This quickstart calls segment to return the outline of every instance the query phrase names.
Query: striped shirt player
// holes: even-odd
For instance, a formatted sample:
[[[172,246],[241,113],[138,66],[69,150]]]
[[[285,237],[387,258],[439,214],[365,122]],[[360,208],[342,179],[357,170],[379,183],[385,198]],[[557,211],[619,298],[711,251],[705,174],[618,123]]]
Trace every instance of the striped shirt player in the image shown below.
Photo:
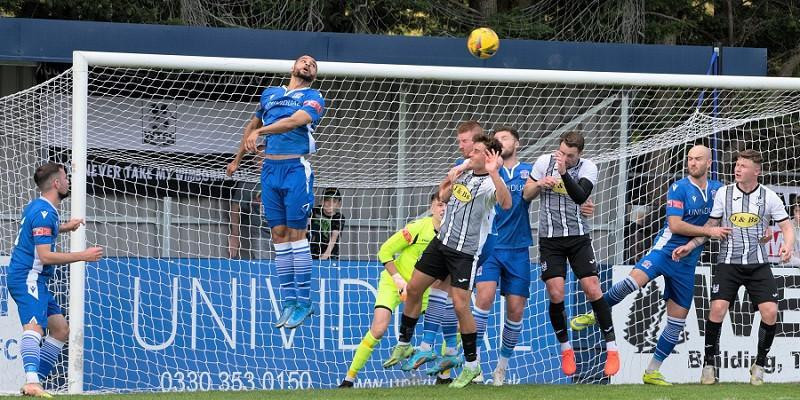
[[[245,152],[257,152],[261,136],[266,136],[264,147],[265,158],[261,172],[262,198],[265,218],[270,228],[276,253],[275,262],[280,288],[282,311],[274,327],[297,328],[313,311],[310,300],[311,254],[306,232],[314,203],[314,174],[304,156],[315,153],[317,149],[313,134],[325,112],[325,103],[320,92],[310,87],[317,75],[317,64],[313,57],[304,54],[296,60],[291,72],[291,79],[288,86],[268,87],[262,92],[257,109],[245,129],[245,137],[236,158],[228,167],[228,174],[233,174]]]
[[[498,142],[483,135],[476,135],[473,139],[473,147],[470,159],[470,170],[456,177],[449,175],[440,186],[441,197],[448,200],[446,212],[439,234],[428,246],[417,263],[415,271],[407,288],[407,297],[401,323],[399,340],[393,351],[392,359],[405,359],[415,352],[410,344],[420,312],[422,293],[438,279],[450,278],[452,288],[451,293],[461,329],[465,363],[463,371],[449,386],[460,388],[465,386],[481,373],[477,361],[475,321],[470,310],[470,296],[474,281],[477,260],[493,222],[496,203],[508,210],[511,206],[511,196],[498,172],[501,162],[500,153],[501,147]]]
[[[561,135],[558,149],[553,154],[540,156],[534,164],[531,174],[532,182],[527,183],[522,195],[528,200],[541,195],[539,215],[539,244],[541,279],[545,282],[550,299],[549,316],[561,348],[562,370],[568,376],[576,372],[575,356],[569,340],[564,302],[564,290],[567,260],[575,276],[581,281],[581,286],[590,302],[606,343],[607,359],[604,371],[606,376],[615,375],[619,369],[619,357],[616,345],[610,308],[603,296],[599,281],[597,263],[589,234],[591,230],[588,220],[581,214],[580,205],[587,201],[597,181],[598,168],[591,160],[581,157],[585,143],[583,135],[577,132],[571,131]]]
[[[794,230],[782,200],[774,191],[758,183],[761,172],[761,156],[756,150],[744,150],[737,155],[734,173],[735,183],[722,187],[715,195],[713,208],[707,226],[731,227],[730,234],[722,238],[721,247],[713,273],[711,296],[711,307],[706,326],[704,367],[701,376],[701,384],[712,384],[716,382],[716,356],[719,351],[720,326],[731,303],[737,296],[739,288],[744,285],[753,305],[757,306],[761,317],[758,338],[758,351],[755,362],[750,368],[751,384],[762,384],[767,356],[774,338],[777,318],[777,303],[781,298],[768,261],[765,245],[760,242],[770,221],[774,221],[782,230],[784,241],[779,250],[782,262],[790,260],[794,244]],[[694,238],[686,247],[701,243],[705,238]]]

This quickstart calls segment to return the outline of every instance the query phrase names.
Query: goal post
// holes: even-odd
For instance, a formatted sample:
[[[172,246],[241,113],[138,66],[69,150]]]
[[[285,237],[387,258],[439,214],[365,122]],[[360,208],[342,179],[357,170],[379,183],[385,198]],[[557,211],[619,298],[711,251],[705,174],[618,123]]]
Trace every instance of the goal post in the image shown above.
[[[399,226],[425,211],[425,198],[457,156],[454,134],[456,124],[463,119],[479,119],[487,130],[504,123],[523,127],[523,161],[530,162],[555,148],[557,130],[569,127],[587,132],[587,155],[600,166],[602,178],[593,195],[598,206],[593,221],[608,232],[594,242],[604,265],[624,264],[629,240],[621,230],[630,219],[630,183],[638,182],[655,187],[681,174],[686,145],[718,133],[729,143],[755,143],[765,151],[789,154],[770,145],[770,139],[783,146],[800,125],[800,79],[790,78],[657,74],[365,64],[319,61],[318,76],[329,111],[320,124],[320,145],[326,150],[312,160],[320,185],[340,186],[350,191],[345,210],[353,221],[345,244],[352,260],[372,263],[364,272],[326,270],[320,297],[328,314],[345,309],[341,298],[338,309],[328,301],[336,279],[343,296],[347,285],[375,285],[380,268],[374,264],[378,245]],[[88,200],[87,163],[93,123],[107,134],[131,134],[123,125],[140,124],[141,111],[128,110],[151,96],[163,100],[163,107],[175,115],[188,113],[173,120],[188,130],[220,130],[226,144],[238,141],[248,108],[262,88],[251,83],[279,84],[288,73],[294,61],[75,51],[71,73],[71,135],[43,140],[70,144],[72,191],[70,216],[76,218],[101,216],[103,200]],[[86,390],[85,324],[87,293],[103,282],[87,277],[85,262],[70,265],[68,392],[80,393]],[[323,355],[336,318],[324,315],[312,330],[291,333],[272,330],[268,312],[238,328],[259,335],[295,335],[312,348],[294,350],[285,357],[306,354],[324,369],[318,373],[336,375],[312,386],[328,386],[345,375],[349,355]],[[194,195],[192,205],[165,203],[186,208],[179,216],[200,241],[200,250],[174,250],[167,262],[182,259],[217,259],[224,251],[213,233],[206,236],[205,227],[215,224],[213,207],[227,199],[225,195]],[[192,307],[207,305],[213,317],[228,343],[236,343],[237,322],[224,322],[252,311],[235,298],[243,293],[245,276],[232,269],[229,276],[213,284],[220,298],[234,293],[229,314],[218,316],[202,280],[207,271],[191,278]],[[142,154],[146,146],[134,146],[136,151],[129,154],[137,163],[159,170],[190,172],[195,176],[222,181],[221,172],[181,151],[180,162]],[[160,210],[151,196],[117,183],[107,193],[137,212],[113,211],[152,225],[151,214]],[[137,248],[174,244],[169,235],[176,227],[163,225],[166,232],[152,234],[156,243],[136,244],[140,237],[133,228],[105,227],[105,232],[131,247],[110,253],[133,266]],[[536,354],[529,360],[537,365],[516,365],[522,382],[563,381],[547,353]],[[529,305],[525,318],[529,336],[553,337],[543,306]],[[367,330],[372,299],[366,287],[357,298],[359,314],[350,320],[354,332]],[[703,91],[720,90],[719,117],[707,113],[708,105],[691,106]],[[133,382],[107,388],[95,385],[88,390],[170,390],[143,378],[140,386]],[[87,247],[87,228],[83,227],[71,233],[69,248],[77,252]],[[178,297],[178,284],[155,273],[151,283]],[[403,170],[404,175],[391,173],[379,178],[358,169],[381,166]],[[776,174],[765,183],[789,187],[799,186],[797,178]],[[222,144],[204,147],[205,132],[196,144],[198,153],[219,154]],[[574,340],[597,342],[598,335],[575,335]],[[260,270],[251,278],[269,282],[269,272]],[[51,135],[63,125],[46,126],[42,135]],[[238,174],[236,181],[256,181],[254,175]],[[221,349],[211,351],[223,361],[230,356]],[[531,299],[532,303],[544,298],[541,286]],[[578,361],[599,364],[599,354]],[[535,233],[538,205],[534,202],[532,216]],[[192,99],[204,87],[217,90]],[[103,152],[101,158],[115,162],[113,152]],[[580,297],[576,294],[570,311],[578,310]],[[390,327],[382,348],[395,337]],[[228,75],[242,78],[225,87]],[[214,382],[210,389],[234,389]],[[629,177],[629,169],[636,167],[638,179]],[[491,341],[499,335],[499,328],[490,330]],[[529,378],[546,370],[547,378]],[[48,106],[64,111],[57,100]],[[191,80],[191,88],[180,88],[185,80]],[[203,79],[220,81],[203,87]],[[169,99],[172,92],[180,93],[180,100]],[[538,270],[533,268],[532,281],[538,281]],[[124,74],[124,84],[112,80]],[[722,151],[729,155],[734,147],[726,146]],[[177,380],[170,374],[170,389]],[[567,292],[578,291],[573,282]],[[339,265],[348,265],[344,254]],[[382,357],[377,349],[372,359]]]

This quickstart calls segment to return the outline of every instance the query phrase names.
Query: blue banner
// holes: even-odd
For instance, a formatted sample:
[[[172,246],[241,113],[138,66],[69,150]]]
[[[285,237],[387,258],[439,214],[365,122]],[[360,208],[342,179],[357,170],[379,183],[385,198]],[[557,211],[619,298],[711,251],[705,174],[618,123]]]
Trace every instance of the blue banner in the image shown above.
[[[87,265],[85,324],[85,390],[93,391],[290,389],[335,387],[345,375],[356,348],[370,325],[381,265],[373,262],[315,262],[311,296],[317,312],[306,324],[295,330],[276,329],[271,326],[278,316],[278,285],[272,260],[111,258]],[[522,336],[509,368],[508,381],[512,383],[567,383],[572,381],[561,375],[558,345],[549,322],[545,287],[534,271],[529,304],[525,314]],[[421,383],[431,378],[402,372],[398,369],[384,370],[381,365],[395,343],[398,312],[395,319],[359,376],[357,386],[392,386]],[[595,329],[572,338],[580,359],[590,357],[596,361],[573,380],[595,379],[602,371],[602,363],[597,362],[599,335]],[[492,312],[481,356],[484,368],[495,365],[504,315],[499,298]],[[572,304],[582,303],[582,297],[572,295],[577,286],[571,276],[567,299],[570,315],[585,311]],[[421,339],[421,322],[414,341]]]

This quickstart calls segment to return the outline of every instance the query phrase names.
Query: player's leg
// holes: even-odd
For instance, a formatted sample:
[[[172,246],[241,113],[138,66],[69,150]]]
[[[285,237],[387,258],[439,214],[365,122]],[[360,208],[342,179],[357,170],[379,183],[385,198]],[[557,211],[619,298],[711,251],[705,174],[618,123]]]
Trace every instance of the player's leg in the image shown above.
[[[279,290],[281,305],[281,313],[274,325],[277,328],[283,327],[292,314],[296,305],[296,294],[292,250],[288,235],[288,228],[286,224],[286,211],[284,207],[284,194],[279,182],[283,179],[284,171],[283,165],[268,159],[263,164],[261,175],[262,192],[261,197],[264,213],[264,218],[271,232],[272,241],[276,252],[275,259],[276,274],[279,282]]]
[[[23,395],[43,397],[51,397],[42,387],[38,372],[41,359],[41,341],[47,326],[47,289],[46,284],[35,282],[29,286],[37,288],[31,292],[24,276],[19,280],[9,275],[8,280],[9,293],[16,304],[23,329],[23,333],[20,342],[20,350],[25,376],[25,383],[21,390]]]
[[[667,309],[667,323],[658,340],[655,351],[643,375],[643,383],[648,384],[666,386],[671,385],[660,372],[660,367],[664,361],[671,353],[679,341],[686,324],[686,319],[693,300],[695,266],[669,260],[665,260],[661,265],[665,283],[664,297]]]
[[[604,372],[606,376],[611,376],[617,373],[619,369],[619,359],[610,307],[603,296],[600,285],[596,262],[591,240],[587,235],[575,239],[568,258],[573,271],[578,279],[595,315],[606,344],[607,357]]]
[[[562,371],[567,375],[573,375],[576,371],[576,365],[574,351],[570,342],[567,327],[567,321],[564,300],[564,290],[566,274],[566,251],[561,247],[562,238],[540,238],[540,259],[541,279],[545,284],[549,299],[548,313],[552,327],[560,344]]]
[[[401,302],[394,283],[387,273],[381,273],[371,326],[360,342],[345,378],[339,386],[343,388],[352,387],[356,379],[357,374],[364,366],[371,356],[375,347],[377,346],[385,333],[392,319],[392,313]]]
[[[504,384],[506,372],[509,360],[512,356],[522,330],[522,320],[530,292],[530,285],[531,281],[529,253],[527,247],[522,249],[506,250],[501,251],[497,250],[503,259],[501,277],[501,293],[504,297],[506,302],[506,314],[501,335],[502,340],[497,365],[492,374],[494,386],[500,386]]]
[[[478,267],[476,275],[476,285],[475,303],[473,307],[473,316],[476,324],[477,344],[479,351],[483,344],[489,315],[494,303],[498,284],[500,278],[501,262],[495,255],[490,255],[483,264]]]
[[[719,264],[713,269],[711,303],[706,323],[704,365],[701,375],[701,384],[714,384],[717,380],[717,368],[716,359],[719,352],[719,345],[722,322],[731,302],[736,296],[739,288],[743,283],[737,266],[729,264]]]
[[[285,193],[283,206],[286,213],[287,238],[291,248],[293,270],[296,292],[296,306],[285,326],[289,328],[295,328],[314,312],[310,298],[312,258],[306,232],[314,202],[313,188],[314,176],[309,163],[302,158],[292,160],[283,182]]]
[[[777,317],[777,303],[780,299],[777,284],[772,273],[770,266],[765,264],[754,269],[750,275],[745,281],[745,286],[753,304],[757,304],[761,319],[758,334],[758,343],[756,360],[750,369],[751,377],[750,382],[754,385],[759,385],[763,384],[764,370],[769,352],[775,336]]]
[[[49,297],[47,314],[48,328],[48,334],[42,342],[40,350],[40,362],[38,370],[39,378],[43,381],[48,377],[69,337],[69,325],[60,307],[52,296],[48,293]]]
[[[461,388],[467,385],[480,374],[480,367],[477,360],[477,336],[475,320],[470,306],[472,289],[474,289],[478,258],[453,251],[449,251],[447,262],[448,269],[451,277],[451,293],[461,332],[461,336],[465,362],[461,373],[450,385],[450,387]]]

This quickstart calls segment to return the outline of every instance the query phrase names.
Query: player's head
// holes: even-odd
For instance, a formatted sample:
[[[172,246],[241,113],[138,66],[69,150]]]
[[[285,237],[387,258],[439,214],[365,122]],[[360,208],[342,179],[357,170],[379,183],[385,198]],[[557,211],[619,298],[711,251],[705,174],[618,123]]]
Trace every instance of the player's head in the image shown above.
[[[483,129],[479,122],[473,120],[469,120],[461,123],[457,128],[459,148],[464,158],[465,159],[470,157],[472,150],[473,142],[472,140],[475,135],[483,134]]]
[[[332,215],[336,213],[341,207],[341,193],[337,188],[333,187],[329,187],[324,189],[323,196],[323,202],[322,207],[324,212],[328,215]]]
[[[757,181],[761,171],[761,167],[762,159],[761,155],[758,151],[751,149],[745,149],[736,154],[736,162],[734,171],[735,183],[751,184]]]
[[[446,204],[440,198],[439,191],[435,190],[430,197],[430,212],[434,219],[441,221],[444,215],[446,208]]]
[[[316,79],[317,73],[317,62],[312,56],[308,55],[303,55],[296,59],[291,71],[291,77],[297,77],[310,84],[312,82]]]
[[[65,168],[63,165],[55,163],[46,163],[46,164],[39,166],[34,173],[34,182],[42,193],[43,194],[47,194],[53,191],[57,192],[60,201],[70,196],[70,182],[66,174]]]
[[[501,144],[502,148],[501,156],[505,159],[515,156],[519,148],[519,134],[517,130],[509,126],[502,126],[495,128],[492,136]]]
[[[502,152],[502,146],[497,140],[483,134],[478,134],[473,137],[473,145],[472,152],[470,155],[470,168],[477,170],[481,170],[485,168],[486,154],[486,150],[494,151],[498,153]]]
[[[570,131],[561,135],[560,138],[559,150],[565,155],[567,167],[575,166],[578,162],[583,151],[585,143],[585,140],[582,134],[576,131]]]
[[[701,178],[706,175],[710,168],[712,162],[710,149],[703,145],[695,145],[687,152],[687,167],[689,175],[695,178]]]

